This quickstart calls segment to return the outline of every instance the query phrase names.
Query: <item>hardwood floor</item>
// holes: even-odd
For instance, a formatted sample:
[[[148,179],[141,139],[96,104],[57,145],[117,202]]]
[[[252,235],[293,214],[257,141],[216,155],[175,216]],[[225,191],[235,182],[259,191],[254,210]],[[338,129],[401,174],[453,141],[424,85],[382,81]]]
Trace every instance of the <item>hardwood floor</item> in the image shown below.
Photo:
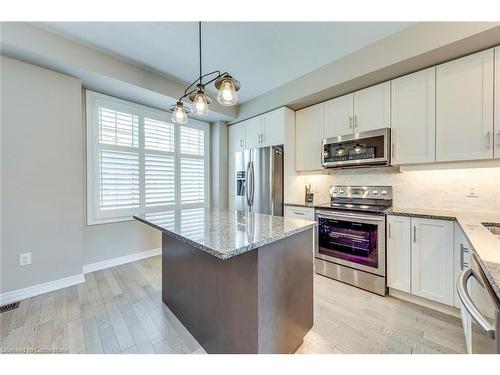
[[[152,353],[206,353],[203,349],[161,300],[161,257],[157,256],[135,262],[88,274],[85,283],[21,301],[20,306],[15,310],[0,314],[1,353],[124,353],[129,354]],[[315,321],[313,329],[307,334],[297,353],[465,353],[465,344],[460,320],[438,312],[390,297],[383,297],[316,275],[315,280]]]

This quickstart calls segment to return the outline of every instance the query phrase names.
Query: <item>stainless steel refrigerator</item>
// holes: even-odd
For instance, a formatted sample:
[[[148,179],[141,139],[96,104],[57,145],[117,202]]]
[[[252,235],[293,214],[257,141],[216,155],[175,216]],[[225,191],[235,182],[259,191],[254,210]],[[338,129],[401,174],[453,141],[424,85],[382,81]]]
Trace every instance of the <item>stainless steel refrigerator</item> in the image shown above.
[[[269,147],[242,151],[235,154],[235,171],[236,175],[235,200],[235,209],[241,211],[245,211],[279,216],[283,216],[283,148],[280,146]]]

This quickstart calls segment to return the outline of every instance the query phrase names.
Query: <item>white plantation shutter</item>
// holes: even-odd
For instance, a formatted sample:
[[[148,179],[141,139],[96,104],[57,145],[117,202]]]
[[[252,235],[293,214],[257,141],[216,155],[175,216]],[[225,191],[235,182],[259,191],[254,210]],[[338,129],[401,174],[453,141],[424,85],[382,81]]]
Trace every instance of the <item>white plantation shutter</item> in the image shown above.
[[[130,220],[132,215],[138,213],[146,213],[151,216],[156,212],[180,208],[196,209],[208,206],[208,124],[190,119],[188,124],[180,126],[170,122],[170,114],[93,92],[87,90],[87,170],[88,174],[87,199],[88,225],[115,221]],[[163,214],[166,220],[170,220],[170,214]]]
[[[139,207],[140,202],[139,193],[139,157],[138,153],[118,151],[114,151],[101,149],[99,155],[99,208],[103,210],[119,209]]]
[[[204,202],[205,196],[205,166],[204,159],[205,131],[201,129],[191,128],[184,126],[180,126],[180,148],[181,158],[180,162],[181,196],[181,204],[199,204]]]

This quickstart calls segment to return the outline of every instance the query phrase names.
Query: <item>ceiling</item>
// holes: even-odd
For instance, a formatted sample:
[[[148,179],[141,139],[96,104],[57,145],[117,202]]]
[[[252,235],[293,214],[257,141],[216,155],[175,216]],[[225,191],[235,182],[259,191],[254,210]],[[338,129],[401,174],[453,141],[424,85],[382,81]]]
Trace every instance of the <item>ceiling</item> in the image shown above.
[[[227,71],[241,82],[242,88],[238,94],[240,103],[247,101],[309,72],[401,30],[413,24],[408,22],[208,22],[202,24],[203,73],[215,70]],[[97,48],[184,83],[195,80],[198,73],[198,34],[196,22],[50,22],[37,25],[63,36]]]

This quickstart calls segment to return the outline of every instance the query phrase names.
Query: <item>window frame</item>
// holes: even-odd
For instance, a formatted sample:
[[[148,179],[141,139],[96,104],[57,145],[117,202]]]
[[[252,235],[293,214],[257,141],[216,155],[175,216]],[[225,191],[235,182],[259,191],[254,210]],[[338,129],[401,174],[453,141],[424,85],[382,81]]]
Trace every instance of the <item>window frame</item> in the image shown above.
[[[145,117],[171,124],[170,113],[89,90],[85,90],[86,162],[86,185],[87,225],[93,225],[129,221],[133,220],[132,216],[137,214],[148,213],[184,208],[205,208],[210,207],[210,157],[211,153],[210,144],[210,124],[190,118],[188,123],[182,125],[174,124],[174,204],[170,205],[162,205],[146,207],[145,202],[145,154],[163,155],[172,154],[171,152],[145,149],[144,119]],[[139,156],[139,207],[135,208],[114,209],[104,212],[99,209],[99,161],[98,154],[100,149],[130,151],[133,147],[110,145],[101,146],[99,142],[99,105],[107,106],[108,108],[125,112],[138,116],[138,142],[137,152]],[[197,129],[204,131],[204,182],[205,186],[204,193],[204,203],[187,204],[181,205],[180,159],[187,156],[180,152],[180,126]]]

